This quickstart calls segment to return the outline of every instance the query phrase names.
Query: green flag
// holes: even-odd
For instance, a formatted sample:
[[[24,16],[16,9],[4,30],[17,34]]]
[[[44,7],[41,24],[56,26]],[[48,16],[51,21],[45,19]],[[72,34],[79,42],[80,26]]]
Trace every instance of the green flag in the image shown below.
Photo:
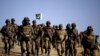
[[[43,14],[40,13],[36,14],[36,19],[42,20],[40,19],[42,19],[42,15]]]

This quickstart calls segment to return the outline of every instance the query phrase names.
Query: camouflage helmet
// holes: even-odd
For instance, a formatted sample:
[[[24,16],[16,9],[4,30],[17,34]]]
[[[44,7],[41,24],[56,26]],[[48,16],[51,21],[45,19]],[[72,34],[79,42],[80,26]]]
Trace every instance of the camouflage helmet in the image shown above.
[[[57,24],[55,27],[57,30],[59,28]]]
[[[70,27],[70,26],[69,22],[66,26],[66,27]]]
[[[76,27],[76,24],[74,23],[71,24],[72,27]]]
[[[63,27],[63,25],[61,24],[59,24],[59,27]]]
[[[88,26],[87,29],[88,30],[89,30],[93,31],[93,27],[92,26]]]
[[[32,23],[36,23],[36,20],[33,20]]]
[[[6,19],[5,23],[10,22],[10,20],[8,19]]]
[[[29,17],[24,17],[24,21],[30,21]]]
[[[15,21],[14,17],[13,19],[12,17],[11,21]]]
[[[46,21],[46,24],[51,24],[50,21]]]

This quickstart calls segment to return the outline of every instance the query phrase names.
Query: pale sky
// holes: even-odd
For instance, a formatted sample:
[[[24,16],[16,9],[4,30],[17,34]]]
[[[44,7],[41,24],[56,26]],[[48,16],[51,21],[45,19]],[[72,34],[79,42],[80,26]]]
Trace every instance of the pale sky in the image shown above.
[[[63,24],[65,27],[67,23],[73,23],[73,22],[77,24],[77,29],[80,31],[78,32],[83,31],[84,31],[88,25],[92,25],[94,29],[94,32],[98,35],[100,35],[100,24],[99,26],[100,18],[100,0],[0,0],[0,27],[1,27],[5,24],[5,20],[8,18],[9,19],[13,17],[14,18],[15,18],[17,24],[20,25],[24,17],[27,16],[32,20],[35,19],[35,14],[38,13],[42,13],[43,15],[43,19],[41,20],[37,20],[37,23],[44,23],[48,20],[50,20],[52,24]]]

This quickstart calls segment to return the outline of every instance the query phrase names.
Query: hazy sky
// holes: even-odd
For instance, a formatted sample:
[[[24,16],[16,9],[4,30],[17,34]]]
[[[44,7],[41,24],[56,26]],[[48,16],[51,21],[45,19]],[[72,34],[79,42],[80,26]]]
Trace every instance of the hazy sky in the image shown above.
[[[16,23],[20,25],[24,17],[27,16],[32,20],[35,19],[35,14],[38,13],[42,13],[43,15],[43,19],[41,20],[37,20],[38,23],[44,23],[48,20],[49,20],[53,23],[51,24],[60,24],[60,23],[64,25],[65,27],[67,23],[71,23],[73,22],[77,24],[77,29],[79,29],[79,31],[84,31],[88,25],[92,25],[96,34],[100,35],[100,24],[99,26],[100,18],[100,0],[0,0],[0,27],[2,27],[5,23],[5,21],[8,17],[8,19],[12,18],[12,17],[16,19]]]

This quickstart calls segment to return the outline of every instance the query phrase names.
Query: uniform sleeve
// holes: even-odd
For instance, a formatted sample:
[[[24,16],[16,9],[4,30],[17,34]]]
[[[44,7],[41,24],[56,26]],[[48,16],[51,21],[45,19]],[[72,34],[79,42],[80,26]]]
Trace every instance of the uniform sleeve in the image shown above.
[[[5,27],[4,25],[1,29],[1,31],[0,31],[2,34],[3,36],[6,32],[5,31]]]

